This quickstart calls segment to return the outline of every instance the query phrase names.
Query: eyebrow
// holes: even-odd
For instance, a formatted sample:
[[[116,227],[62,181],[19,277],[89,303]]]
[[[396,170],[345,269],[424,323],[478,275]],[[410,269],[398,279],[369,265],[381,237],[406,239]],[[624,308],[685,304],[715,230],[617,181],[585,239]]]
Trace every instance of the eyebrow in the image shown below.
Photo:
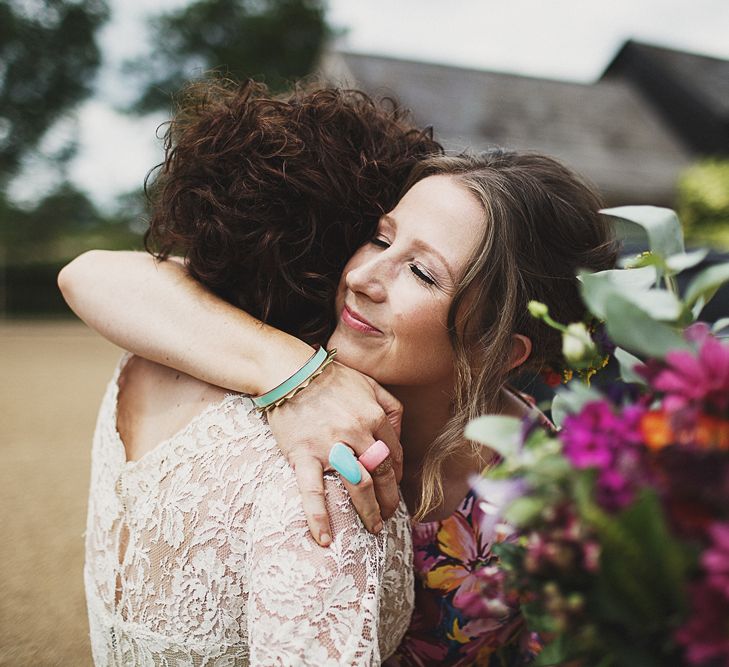
[[[452,281],[455,281],[455,275],[449,264],[443,255],[434,247],[422,240],[417,238],[413,240],[413,245],[436,256],[444,265]],[[381,218],[392,224],[396,229],[398,224],[396,219],[391,214],[385,214],[381,216]]]

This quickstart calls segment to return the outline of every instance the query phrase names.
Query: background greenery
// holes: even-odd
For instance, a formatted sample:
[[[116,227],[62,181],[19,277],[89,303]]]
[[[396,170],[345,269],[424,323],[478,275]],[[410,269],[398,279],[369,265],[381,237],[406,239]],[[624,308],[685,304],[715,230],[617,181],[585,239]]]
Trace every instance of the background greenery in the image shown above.
[[[0,0],[0,315],[64,314],[68,312],[55,287],[55,277],[62,264],[88,248],[140,248],[144,224],[144,198],[141,190],[123,196],[108,210],[101,210],[66,177],[67,166],[77,150],[77,139],[70,135],[51,150],[41,147],[48,132],[94,93],[95,78],[103,57],[97,42],[99,29],[109,20],[110,11],[106,0],[40,0],[30,3],[19,0]],[[288,82],[311,73],[330,30],[324,19],[324,0],[197,0],[178,10],[151,16],[150,52],[124,67],[125,80],[137,94],[127,113],[170,112],[174,95],[186,81],[213,69],[241,80],[250,76],[267,82],[275,91],[284,88]],[[29,205],[12,200],[10,184],[31,160],[57,173],[59,185]]]
[[[715,157],[700,161],[685,171],[679,179],[678,185],[677,210],[684,226],[684,231],[687,241],[692,244],[707,244],[729,250],[729,158]]]

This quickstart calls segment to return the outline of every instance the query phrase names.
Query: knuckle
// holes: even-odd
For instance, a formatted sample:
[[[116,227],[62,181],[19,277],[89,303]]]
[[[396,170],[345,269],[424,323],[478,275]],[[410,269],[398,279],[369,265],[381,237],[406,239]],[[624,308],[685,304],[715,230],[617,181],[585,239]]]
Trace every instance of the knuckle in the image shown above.
[[[306,486],[301,489],[301,493],[306,495],[310,497],[314,497],[318,499],[325,499],[325,494],[323,489],[317,486]]]
[[[359,483],[358,488],[361,492],[367,493],[373,490],[374,484],[372,479],[373,478],[369,477],[364,479]]]

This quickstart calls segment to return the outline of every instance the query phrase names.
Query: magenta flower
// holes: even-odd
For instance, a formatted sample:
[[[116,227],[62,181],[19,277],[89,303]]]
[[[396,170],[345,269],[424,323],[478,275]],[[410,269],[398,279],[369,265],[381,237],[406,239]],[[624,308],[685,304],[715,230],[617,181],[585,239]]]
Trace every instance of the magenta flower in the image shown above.
[[[629,406],[620,414],[615,413],[610,403],[603,400],[588,402],[577,415],[570,415],[566,418],[561,436],[564,445],[564,454],[576,468],[607,468],[615,462],[615,454],[626,447],[633,447],[641,442],[639,422],[644,410],[639,406]]]
[[[613,412],[611,405],[605,401],[595,401],[586,404],[578,415],[569,415],[565,420],[561,438],[564,444],[564,454],[576,468],[604,468],[612,464],[616,438],[620,438],[621,429],[620,422]]]
[[[665,394],[664,407],[671,412],[683,410],[687,408],[698,408],[705,405],[723,415],[729,410],[729,345],[725,345],[702,328],[695,328],[685,336],[698,345],[698,351],[673,350],[666,355],[665,364],[652,364],[638,369],[648,380],[653,388]]]
[[[704,552],[701,558],[701,562],[707,574],[707,584],[724,596],[729,603],[729,523],[714,523],[709,528],[709,533],[713,541],[711,547]]]
[[[614,511],[624,508],[633,500],[636,488],[644,480],[639,451],[641,440],[639,425],[644,409],[640,406],[628,406],[620,413],[616,413],[609,402],[603,400],[587,403],[578,415],[571,415],[566,418],[561,437],[564,444],[564,453],[573,466],[580,469],[597,468],[596,494],[598,503],[607,510]]]

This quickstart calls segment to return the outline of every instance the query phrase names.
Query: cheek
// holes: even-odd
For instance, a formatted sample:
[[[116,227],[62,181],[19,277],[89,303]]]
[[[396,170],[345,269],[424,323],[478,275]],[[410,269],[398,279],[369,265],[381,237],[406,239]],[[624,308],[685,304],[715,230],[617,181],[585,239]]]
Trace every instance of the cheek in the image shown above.
[[[437,375],[452,367],[453,353],[447,327],[448,306],[430,299],[419,303],[417,307],[396,313],[393,318],[396,354],[405,364],[415,364]]]

